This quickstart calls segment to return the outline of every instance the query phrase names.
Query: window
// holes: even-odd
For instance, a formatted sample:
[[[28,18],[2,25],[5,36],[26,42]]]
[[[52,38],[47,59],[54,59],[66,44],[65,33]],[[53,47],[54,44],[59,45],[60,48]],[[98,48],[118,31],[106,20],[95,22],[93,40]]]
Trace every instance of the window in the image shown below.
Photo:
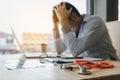
[[[120,0],[118,0],[119,4],[118,2],[118,19],[120,22]]]
[[[80,12],[82,14],[86,13],[86,0],[75,0],[77,1],[73,0],[0,0],[0,33],[1,31],[4,32],[11,33],[10,27],[11,25],[14,30],[18,39],[19,39],[20,43],[22,43],[22,36],[23,32],[34,33],[52,33],[53,24],[52,21],[52,7],[57,4],[61,2],[62,1],[67,1],[73,4]]]

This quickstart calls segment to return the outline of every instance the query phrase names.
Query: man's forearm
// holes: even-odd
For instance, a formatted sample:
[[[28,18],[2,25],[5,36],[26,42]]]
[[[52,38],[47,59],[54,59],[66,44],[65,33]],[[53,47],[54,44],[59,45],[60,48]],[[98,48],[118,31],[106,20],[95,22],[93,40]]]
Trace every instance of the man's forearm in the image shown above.
[[[54,38],[57,39],[60,37],[59,28],[58,29],[58,24],[55,24],[54,22],[53,35],[54,33]]]
[[[55,45],[56,51],[59,55],[61,53],[66,49],[61,39],[62,38],[57,38],[59,39],[55,39]]]

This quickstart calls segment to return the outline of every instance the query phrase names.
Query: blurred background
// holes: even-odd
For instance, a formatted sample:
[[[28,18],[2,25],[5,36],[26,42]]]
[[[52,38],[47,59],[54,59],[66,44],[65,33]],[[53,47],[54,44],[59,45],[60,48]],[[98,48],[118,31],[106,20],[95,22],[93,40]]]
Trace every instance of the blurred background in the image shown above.
[[[53,35],[52,32],[53,25],[52,18],[52,7],[56,5],[62,1],[68,1],[74,5],[82,13],[80,14],[85,14],[86,12],[86,0],[0,0],[0,54],[17,53],[21,52],[20,46],[18,44],[15,38],[15,37],[16,36],[20,45],[24,48],[25,51],[32,52],[40,52],[41,50],[41,45],[42,43],[47,44],[47,51],[50,52],[55,52]],[[10,27],[12,27],[15,34],[16,35],[14,37],[13,33]]]

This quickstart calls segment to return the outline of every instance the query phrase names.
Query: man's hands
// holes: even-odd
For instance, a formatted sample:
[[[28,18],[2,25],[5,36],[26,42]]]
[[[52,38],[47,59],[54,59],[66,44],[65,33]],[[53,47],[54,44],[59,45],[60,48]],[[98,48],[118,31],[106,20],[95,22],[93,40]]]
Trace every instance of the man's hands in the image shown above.
[[[68,11],[66,8],[66,6],[64,2],[63,3],[58,5],[53,8],[53,16],[52,16],[54,24],[53,32],[54,36],[56,39],[60,37],[59,29],[58,28],[58,24],[59,24],[63,27],[62,31],[63,29],[63,33],[66,33],[70,31],[68,20],[69,17],[71,13],[72,9],[71,7]]]
[[[60,4],[56,6],[53,10],[55,11],[56,15],[61,26],[67,26],[68,24],[68,17],[70,16],[72,9],[71,7],[68,11],[66,8],[65,3],[63,3],[63,5]]]

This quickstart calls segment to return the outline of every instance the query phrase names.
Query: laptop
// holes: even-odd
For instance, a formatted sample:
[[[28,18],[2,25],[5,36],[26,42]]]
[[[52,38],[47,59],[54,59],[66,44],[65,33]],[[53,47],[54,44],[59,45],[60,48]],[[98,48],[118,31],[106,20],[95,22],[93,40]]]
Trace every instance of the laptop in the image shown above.
[[[27,58],[39,58],[42,57],[40,56],[44,54],[41,53],[32,53],[24,50],[24,49],[21,45],[17,37],[13,28],[11,27],[10,27],[13,35],[21,51],[25,56]]]

